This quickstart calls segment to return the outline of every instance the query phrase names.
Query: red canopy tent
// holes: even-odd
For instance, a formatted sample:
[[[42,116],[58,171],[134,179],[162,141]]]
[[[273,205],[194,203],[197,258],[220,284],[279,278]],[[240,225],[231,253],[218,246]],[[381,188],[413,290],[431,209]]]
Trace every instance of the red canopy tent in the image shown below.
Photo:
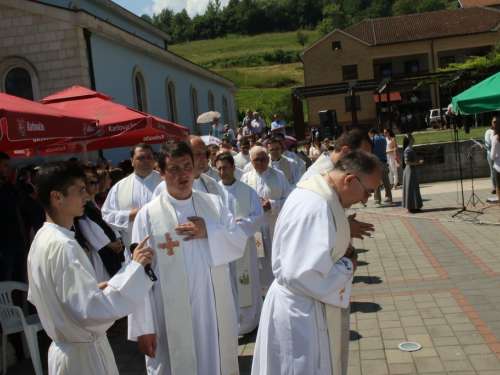
[[[30,149],[36,147],[65,141],[68,138],[77,139],[92,136],[98,132],[95,119],[84,114],[76,115],[70,112],[56,108],[51,108],[39,103],[2,93],[0,93],[0,150],[5,152],[10,151],[26,149]]]
[[[170,139],[180,140],[189,134],[189,129],[179,125],[110,101],[112,97],[78,86],[75,86],[47,97],[42,100],[48,107],[65,110],[77,114],[86,114],[98,119],[98,131],[90,137],[66,140],[64,143],[38,149],[41,156],[75,152],[97,150],[130,146],[140,142],[153,144],[162,143]]]

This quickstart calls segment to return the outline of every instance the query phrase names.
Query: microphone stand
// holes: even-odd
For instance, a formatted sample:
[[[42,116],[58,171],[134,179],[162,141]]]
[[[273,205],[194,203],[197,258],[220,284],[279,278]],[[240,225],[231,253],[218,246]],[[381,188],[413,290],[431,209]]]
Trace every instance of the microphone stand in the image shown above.
[[[463,212],[467,211],[464,200],[463,180],[462,171],[460,151],[460,146],[459,142],[458,129],[456,120],[456,116],[452,116],[452,120],[451,121],[453,126],[454,132],[453,130],[455,149],[456,155],[456,159],[458,164],[460,181],[462,201],[462,205],[460,210],[452,216],[452,218],[462,213]]]
[[[472,203],[473,208],[474,207],[479,203],[481,203],[484,207],[484,204],[480,199],[475,192],[474,188],[473,167],[473,153],[476,148],[477,148],[477,144],[473,144],[473,145],[470,149],[468,155],[467,153],[467,158],[469,158],[470,162],[471,180],[471,184],[472,192],[469,200],[467,204],[468,205]]]

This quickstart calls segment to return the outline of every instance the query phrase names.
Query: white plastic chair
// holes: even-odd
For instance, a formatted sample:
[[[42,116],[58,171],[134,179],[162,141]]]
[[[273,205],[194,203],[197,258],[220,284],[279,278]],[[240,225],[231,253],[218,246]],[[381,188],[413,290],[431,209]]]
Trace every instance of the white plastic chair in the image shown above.
[[[37,332],[43,329],[42,325],[37,314],[26,316],[21,308],[13,305],[12,298],[12,291],[17,289],[28,293],[28,285],[23,283],[11,281],[0,282],[0,320],[3,331],[2,343],[3,347],[2,353],[3,357],[3,375],[6,375],[7,365],[6,353],[7,343],[7,336],[13,333],[24,332],[28,346],[29,351],[25,351],[25,357],[29,358],[31,353],[32,362],[37,375],[43,374],[40,358],[37,336]]]

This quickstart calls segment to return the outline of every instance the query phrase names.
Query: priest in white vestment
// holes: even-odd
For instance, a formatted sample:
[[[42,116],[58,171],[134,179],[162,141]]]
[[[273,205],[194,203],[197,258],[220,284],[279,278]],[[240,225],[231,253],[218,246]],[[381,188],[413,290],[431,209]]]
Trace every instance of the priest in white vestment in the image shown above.
[[[284,174],[288,181],[292,189],[295,189],[297,183],[300,181],[301,175],[299,164],[294,160],[282,155],[283,148],[281,142],[277,139],[270,138],[267,142],[266,146],[269,154],[270,160],[270,166],[275,169],[280,171]]]
[[[317,174],[324,174],[332,171],[335,165],[348,153],[352,151],[359,150],[366,152],[371,152],[372,143],[368,135],[359,130],[355,129],[344,133],[339,137],[335,143],[335,150],[328,155],[323,154],[316,160],[302,177],[300,181],[304,181]],[[363,222],[356,220],[356,214],[351,214],[348,218],[350,229],[352,239],[353,238],[363,239],[363,236],[370,236],[374,229],[373,224]]]
[[[251,158],[251,163],[254,169],[244,174],[241,181],[249,185],[256,190],[259,197],[262,203],[265,218],[260,230],[256,235],[260,238],[256,242],[258,249],[260,268],[259,274],[261,286],[261,292],[264,297],[274,279],[271,262],[272,252],[272,238],[274,234],[274,229],[277,218],[284,203],[291,191],[291,188],[285,176],[282,172],[276,170],[268,167],[269,157],[266,150],[260,146],[255,146],[250,150]],[[260,242],[264,245],[259,244]]]
[[[285,135],[281,133],[274,133],[273,138],[279,139],[282,144],[283,149],[282,150],[282,155],[283,155],[297,162],[301,176],[306,172],[306,165],[305,161],[300,158],[296,153],[286,149]],[[297,145],[294,146],[297,147]]]
[[[223,190],[217,182],[220,178],[215,170],[208,167],[208,160],[206,152],[206,146],[203,140],[199,136],[190,135],[183,140],[192,150],[194,158],[194,179],[193,190],[201,191],[202,192],[217,195],[223,197]],[[165,181],[162,181],[155,190],[153,194],[152,199],[157,197],[166,189],[166,185]],[[216,174],[217,180],[210,176],[214,174],[206,174],[207,168],[211,169]]]
[[[139,209],[149,202],[155,189],[161,181],[160,174],[154,170],[154,162],[153,151],[151,147],[143,142],[134,146],[131,150],[131,161],[134,169],[134,173],[125,178],[112,187],[101,209],[103,219],[113,228],[117,229],[121,234],[122,241],[127,249],[126,254],[130,252],[132,226]]]
[[[348,307],[354,271],[357,265],[357,254],[350,244],[349,225],[343,210],[360,201],[365,203],[379,185],[381,175],[377,159],[370,154],[357,151],[346,155],[336,166],[333,171],[324,176],[318,175],[298,184],[297,188],[290,195],[279,216],[273,242],[273,271],[276,278],[271,287],[264,302],[253,359],[252,374],[257,375],[293,374],[298,375],[346,375],[349,333],[349,326],[342,326],[340,309]]]
[[[240,153],[239,153],[235,156],[234,157],[235,165],[242,170],[244,169],[246,165],[250,163],[250,153],[249,155],[250,147],[250,143],[247,139],[243,139],[240,144]]]
[[[136,249],[131,260],[107,282],[98,285],[92,264],[85,252],[75,239],[75,233],[70,230],[74,218],[82,215],[85,202],[88,198],[84,181],[85,175],[82,168],[74,164],[63,162],[56,162],[43,165],[37,176],[36,189],[39,201],[46,211],[46,222],[35,236],[28,257],[29,301],[35,305],[43,327],[49,337],[53,340],[48,352],[48,369],[50,375],[60,374],[89,374],[98,375],[119,374],[105,331],[111,327],[116,320],[132,312],[144,299],[152,284],[144,270],[144,266],[151,263],[153,250],[143,246],[145,239]]]
[[[232,156],[227,153],[222,152],[216,156],[217,171],[222,180],[218,183],[223,187],[226,206],[234,216],[237,224],[248,236],[244,256],[230,263],[231,278],[233,295],[235,303],[238,326],[238,334],[242,335],[253,331],[259,323],[262,301],[260,288],[259,269],[256,244],[254,234],[261,228],[264,218],[264,213],[261,201],[255,190],[235,177],[234,172],[236,168]]]
[[[234,169],[234,177],[236,180],[241,181],[241,179],[244,174],[244,172],[235,165],[237,164],[234,164],[235,168]],[[229,150],[226,148],[221,148],[217,151],[216,156],[217,156],[221,154],[230,154],[230,150]],[[220,179],[219,181],[219,185],[222,186]],[[234,161],[234,156],[233,158],[233,163]],[[219,176],[221,175],[218,172]]]
[[[167,189],[142,209],[137,216],[133,230],[134,241],[147,233],[149,246],[158,250],[155,254],[152,268],[158,278],[141,306],[129,316],[129,340],[138,341],[140,350],[145,354],[148,374],[213,374],[232,375],[238,373],[237,349],[237,338],[233,321],[235,315],[227,264],[243,255],[247,236],[237,225],[232,215],[224,206],[220,197],[193,190],[194,175],[193,154],[187,143],[170,141],[162,145],[158,153],[159,164]]]

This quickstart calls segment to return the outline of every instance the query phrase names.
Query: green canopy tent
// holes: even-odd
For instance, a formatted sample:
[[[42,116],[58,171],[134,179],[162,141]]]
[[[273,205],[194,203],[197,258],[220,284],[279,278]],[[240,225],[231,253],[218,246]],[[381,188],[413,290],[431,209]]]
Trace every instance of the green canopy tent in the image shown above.
[[[457,114],[467,115],[471,114],[495,111],[500,110],[500,73],[498,73],[484,80],[458,95],[452,98],[453,108]]]

